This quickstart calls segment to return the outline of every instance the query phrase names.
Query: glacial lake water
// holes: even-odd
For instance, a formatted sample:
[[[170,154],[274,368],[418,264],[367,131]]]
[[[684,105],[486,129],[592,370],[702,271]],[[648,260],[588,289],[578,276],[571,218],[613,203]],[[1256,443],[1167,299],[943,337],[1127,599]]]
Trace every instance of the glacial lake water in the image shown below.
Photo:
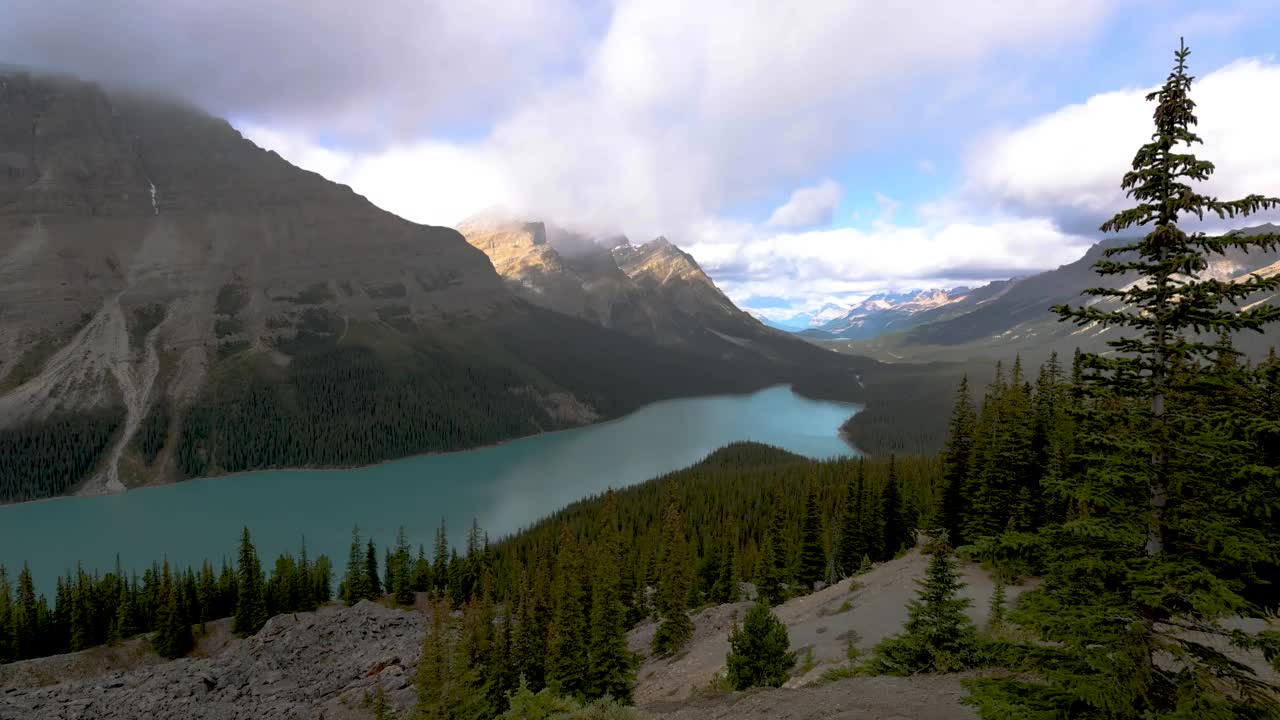
[[[859,408],[855,405],[809,400],[781,386],[741,396],[714,396],[659,402],[612,422],[530,437],[480,449],[409,458],[355,469],[265,471],[196,480],[102,497],[74,497],[0,507],[0,560],[14,578],[24,561],[28,562],[39,590],[50,596],[57,576],[81,562],[87,570],[111,570],[118,554],[125,568],[139,571],[164,556],[180,566],[234,557],[241,526],[248,526],[267,571],[280,551],[297,548],[304,535],[312,558],[326,552],[341,573],[353,523],[379,545],[379,556],[402,524],[414,546],[430,543],[443,516],[452,542],[458,543],[474,516],[493,540],[526,526],[569,503],[607,489],[628,486],[695,463],[714,450],[734,441],[755,440],[816,458],[857,454],[838,434],[838,427]]]

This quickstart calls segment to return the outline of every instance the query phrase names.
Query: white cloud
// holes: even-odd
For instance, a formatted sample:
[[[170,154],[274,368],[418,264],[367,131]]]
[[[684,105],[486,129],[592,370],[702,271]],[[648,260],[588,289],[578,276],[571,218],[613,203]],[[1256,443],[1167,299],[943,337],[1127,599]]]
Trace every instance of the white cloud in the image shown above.
[[[753,297],[784,297],[793,301],[792,311],[815,309],[837,297],[847,302],[878,291],[980,284],[987,281],[1032,273],[1076,260],[1094,239],[1067,235],[1047,219],[1004,218],[981,222],[952,217],[949,221],[919,226],[903,226],[884,223],[867,231],[845,228],[794,233],[773,233],[749,224],[717,220],[700,224],[694,241],[685,247],[712,275],[730,297],[741,304]]]
[[[501,118],[486,137],[462,147],[461,162],[497,157],[504,177],[523,206],[564,223],[644,237],[663,233],[677,237],[702,218],[764,198],[783,186],[821,175],[836,158],[872,141],[876,132],[890,125],[912,89],[924,80],[980,71],[988,61],[1004,52],[1039,50],[1092,31],[1110,11],[1113,0],[1029,0],[1013,15],[1003,0],[964,3],[935,0],[906,5],[865,0],[824,0],[796,5],[768,0],[687,2],[683,0],[617,0],[599,41],[584,50],[581,70],[546,81]],[[892,27],[911,27],[911,33],[884,32]],[[446,176],[452,169],[438,166],[435,172]]]
[[[571,0],[363,0],[217,0],[0,0],[0,44],[4,62],[68,71],[86,79],[141,88],[186,99],[212,112],[356,138],[373,147],[416,137],[433,124],[448,125],[496,116],[541,90],[547,77],[579,62],[596,11],[592,5]]]
[[[774,210],[767,223],[774,228],[796,229],[831,224],[833,213],[841,194],[840,186],[832,180],[825,180],[814,186],[797,189],[792,194],[788,202]]]
[[[261,146],[273,149],[294,164],[315,171],[336,182],[348,185],[383,209],[418,223],[453,226],[470,215],[497,206],[517,206],[518,196],[505,174],[503,164],[486,150],[445,143],[424,142],[390,146],[376,153],[346,153],[318,146],[292,135],[254,126],[241,126],[241,133]]]
[[[1128,204],[1119,183],[1138,147],[1151,138],[1154,103],[1143,98],[1150,89],[1133,89],[1095,95],[1083,103],[1064,107],[1020,127],[993,135],[978,146],[969,163],[969,193],[1004,203],[1021,211],[1063,218],[1068,224],[1097,225],[1111,213]],[[1200,189],[1227,199],[1251,193],[1280,195],[1280,144],[1271,139],[1280,110],[1280,65],[1259,59],[1241,60],[1207,74],[1191,86],[1200,122],[1196,129],[1205,143],[1192,149],[1198,157],[1215,162],[1216,174]]]

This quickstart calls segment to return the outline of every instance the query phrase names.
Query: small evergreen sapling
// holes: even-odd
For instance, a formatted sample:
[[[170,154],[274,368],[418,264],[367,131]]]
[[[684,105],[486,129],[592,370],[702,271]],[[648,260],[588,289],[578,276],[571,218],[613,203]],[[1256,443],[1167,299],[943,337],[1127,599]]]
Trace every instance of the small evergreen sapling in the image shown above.
[[[740,628],[736,624],[728,637],[731,649],[727,657],[727,679],[734,690],[743,690],[753,687],[780,687],[788,678],[797,661],[796,653],[789,650],[790,642],[786,627],[773,613],[766,603],[757,603],[747,613]]]
[[[955,561],[951,553],[944,550],[933,554],[926,576],[917,582],[919,589],[917,597],[908,604],[908,619],[903,631],[876,644],[873,656],[868,663],[868,671],[876,674],[909,675],[921,672],[952,672],[972,666],[977,658],[977,631],[965,612],[971,601],[957,596],[963,586],[958,575]]]

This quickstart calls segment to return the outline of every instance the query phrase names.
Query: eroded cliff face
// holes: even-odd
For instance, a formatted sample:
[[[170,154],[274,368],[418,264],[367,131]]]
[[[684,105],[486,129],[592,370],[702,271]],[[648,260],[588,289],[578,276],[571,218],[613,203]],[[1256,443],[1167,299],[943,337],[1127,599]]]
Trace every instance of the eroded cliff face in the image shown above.
[[[193,390],[216,355],[244,348],[285,349],[302,333],[337,335],[352,321],[429,328],[448,319],[486,317],[511,300],[486,259],[451,229],[418,226],[383,212],[352,191],[297,168],[249,142],[224,121],[163,102],[109,95],[94,85],[8,73],[0,81],[0,231],[0,356],[6,359],[0,375],[8,390],[0,400],[0,414],[12,420],[49,414],[57,409],[105,402],[112,392],[104,374],[151,376],[156,356],[172,355],[175,389]],[[22,355],[42,341],[53,350],[53,360],[38,377],[12,377]]]

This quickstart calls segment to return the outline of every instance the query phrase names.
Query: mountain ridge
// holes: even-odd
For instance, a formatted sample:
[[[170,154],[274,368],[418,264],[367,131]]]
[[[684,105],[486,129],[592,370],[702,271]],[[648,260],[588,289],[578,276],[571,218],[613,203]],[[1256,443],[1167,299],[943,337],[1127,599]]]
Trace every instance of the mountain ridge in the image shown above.
[[[745,392],[783,381],[848,400],[859,391],[849,379],[866,361],[844,359],[790,338],[758,337],[784,351],[748,352],[701,326],[702,316],[682,315],[676,342],[666,344],[539,307],[511,291],[490,260],[454,229],[417,225],[381,210],[348,188],[296,167],[245,139],[227,121],[169,101],[111,92],[87,82],[0,71],[0,208],[0,503],[77,492],[114,492],[147,484],[268,467],[350,466],[418,453],[460,449],[616,416],[656,400],[698,394]],[[689,285],[677,273],[651,286],[673,308]],[[570,263],[584,273],[592,258],[574,256]]]
[[[1129,275],[1099,277],[1091,268],[1109,250],[1132,242],[1131,238],[1108,238],[1092,245],[1079,259],[1030,277],[997,281],[973,290],[953,303],[917,312],[910,327],[851,343],[825,336],[813,340],[839,351],[859,353],[890,360],[970,360],[980,358],[1007,358],[1019,353],[1038,360],[1054,351],[1068,355],[1077,347],[1095,352],[1107,352],[1105,328],[1082,327],[1058,322],[1049,307],[1061,304],[1077,305],[1099,302],[1081,292],[1084,287],[1122,288],[1135,280]],[[1280,274],[1280,252],[1246,254],[1235,250],[1214,259],[1202,275],[1207,277],[1236,278],[1256,272],[1266,275]],[[1236,346],[1248,355],[1258,357],[1280,342],[1280,331],[1270,327],[1266,333],[1238,333]],[[1226,235],[1252,235],[1280,231],[1280,227],[1269,223],[1229,231]],[[1247,298],[1241,305],[1266,302],[1280,305],[1280,294]]]

